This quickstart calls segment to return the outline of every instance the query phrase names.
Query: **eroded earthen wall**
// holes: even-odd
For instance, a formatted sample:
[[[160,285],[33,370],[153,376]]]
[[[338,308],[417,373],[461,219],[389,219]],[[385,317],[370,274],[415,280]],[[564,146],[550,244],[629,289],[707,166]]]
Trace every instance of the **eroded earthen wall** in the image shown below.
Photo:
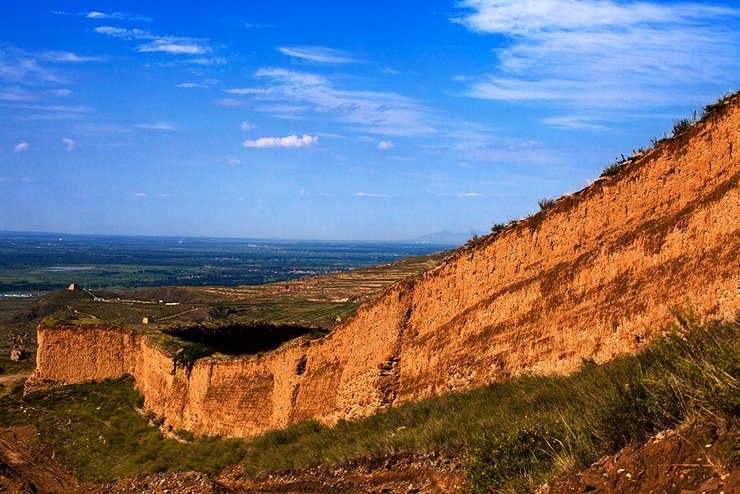
[[[328,422],[359,417],[401,402],[477,386],[524,372],[565,372],[575,369],[584,358],[601,362],[641,347],[671,319],[671,309],[691,308],[700,315],[736,317],[740,307],[740,104],[736,103],[710,116],[681,136],[636,159],[616,176],[602,179],[577,194],[561,198],[550,210],[512,225],[497,236],[465,248],[440,267],[414,279],[401,282],[364,307],[342,327],[321,340],[292,342],[269,354],[231,361],[199,360],[188,374],[143,337],[107,328],[39,328],[39,364],[30,385],[46,380],[68,383],[132,374],[145,399],[145,407],[164,417],[167,425],[203,434],[247,436],[309,418]]]

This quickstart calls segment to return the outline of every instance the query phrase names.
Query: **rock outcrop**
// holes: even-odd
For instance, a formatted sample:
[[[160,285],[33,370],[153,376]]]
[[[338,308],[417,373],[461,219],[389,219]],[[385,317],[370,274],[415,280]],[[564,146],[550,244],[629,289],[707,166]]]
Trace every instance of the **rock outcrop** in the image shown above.
[[[184,369],[146,337],[124,329],[99,327],[41,326],[38,331],[38,365],[28,389],[45,382],[72,383],[131,374],[144,398],[144,407],[163,417],[166,425],[204,435],[248,436],[313,417],[327,423],[364,416],[395,404],[482,385],[523,373],[564,373],[576,369],[586,358],[600,363],[626,352],[635,352],[671,320],[671,310],[691,308],[699,316],[736,317],[740,307],[740,100],[736,95],[681,134],[626,162],[616,174],[604,177],[578,193],[560,198],[550,208],[464,247],[439,267],[393,286],[330,335],[318,340],[296,340],[268,354],[232,360],[201,359]]]

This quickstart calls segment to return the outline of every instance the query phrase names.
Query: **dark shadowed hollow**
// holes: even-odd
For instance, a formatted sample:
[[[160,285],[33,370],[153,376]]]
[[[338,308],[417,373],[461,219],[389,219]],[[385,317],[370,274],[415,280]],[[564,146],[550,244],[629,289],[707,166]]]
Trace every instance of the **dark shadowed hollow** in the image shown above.
[[[276,349],[286,342],[302,336],[319,337],[325,335],[327,331],[314,327],[309,327],[297,325],[280,325],[265,323],[233,323],[228,325],[213,327],[200,325],[184,326],[168,329],[166,333],[183,341],[196,344],[205,348],[203,353],[219,353],[227,355],[251,355]]]

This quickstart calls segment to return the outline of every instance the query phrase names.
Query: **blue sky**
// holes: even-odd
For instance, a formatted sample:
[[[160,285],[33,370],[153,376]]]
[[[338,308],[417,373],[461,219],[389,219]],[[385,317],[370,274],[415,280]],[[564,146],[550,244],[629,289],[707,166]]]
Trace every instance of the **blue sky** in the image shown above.
[[[537,210],[537,200],[579,190],[597,178],[605,166],[671,131],[673,123],[740,86],[740,7],[734,2],[531,0],[300,2],[274,0],[269,2],[205,2],[172,4],[148,1],[2,2],[0,22],[0,230],[153,235],[363,240],[408,239],[437,231],[486,232],[492,224],[526,216]]]

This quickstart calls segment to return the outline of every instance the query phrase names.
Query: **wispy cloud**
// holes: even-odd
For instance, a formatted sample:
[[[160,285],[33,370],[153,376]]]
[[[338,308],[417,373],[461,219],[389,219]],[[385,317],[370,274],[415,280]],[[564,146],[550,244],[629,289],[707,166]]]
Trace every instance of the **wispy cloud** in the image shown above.
[[[219,83],[219,81],[212,79],[206,79],[201,82],[188,82],[180,83],[175,86],[178,88],[184,88],[188,89],[197,88],[210,88]]]
[[[128,40],[140,40],[155,39],[158,38],[148,31],[136,28],[132,29],[107,26],[100,26],[93,29],[96,32],[110,37]]]
[[[91,110],[87,107],[83,106],[48,104],[36,102],[34,97],[34,101],[22,102],[18,101],[8,102],[6,106],[12,108],[18,112],[16,118],[24,120],[71,120],[80,119],[87,115]]]
[[[305,134],[300,137],[296,135],[291,135],[284,137],[265,137],[254,140],[248,140],[244,141],[243,146],[249,148],[297,148],[316,145],[318,142],[318,137]]]
[[[206,67],[209,66],[223,65],[227,63],[227,59],[223,57],[215,56],[209,57],[200,57],[194,58],[189,60],[190,63],[197,65]],[[210,51],[210,49],[207,50]]]
[[[15,102],[27,102],[35,100],[37,97],[35,94],[25,89],[17,87],[10,87],[0,91],[0,101],[17,103]]]
[[[41,56],[44,60],[53,62],[79,63],[100,61],[104,59],[97,57],[81,56],[71,52],[61,51],[50,51],[42,54]]]
[[[241,106],[245,103],[244,102],[240,100],[232,98],[222,98],[214,100],[214,103],[219,106],[230,107],[236,107]]]
[[[447,133],[445,140],[436,140],[428,144],[419,144],[417,148],[427,152],[432,158],[437,159],[441,156],[447,156],[449,161],[459,166],[477,166],[484,164],[516,163],[522,165],[548,165],[557,166],[567,162],[567,158],[562,151],[535,140],[503,137],[494,130],[483,125],[460,122],[455,129]]]
[[[99,26],[94,29],[95,32],[111,37],[120,39],[129,40],[149,41],[149,43],[139,45],[136,49],[140,52],[161,52],[182,55],[200,55],[208,53],[211,51],[206,40],[198,38],[163,36],[157,35],[147,30],[122,28],[109,26]]]
[[[360,192],[353,194],[357,197],[378,198],[387,197],[387,194],[376,193]]]
[[[153,19],[143,16],[141,16],[129,13],[120,12],[106,13],[98,11],[90,11],[83,14],[86,18],[98,20],[105,20],[109,19],[126,21],[147,22],[151,22]]]
[[[276,48],[279,52],[290,57],[320,63],[337,64],[356,63],[359,61],[353,55],[347,52],[326,47],[318,46],[294,46],[292,47],[282,47]]]
[[[174,123],[165,121],[159,121],[151,124],[139,124],[135,125],[136,128],[148,130],[171,131],[177,130]]]
[[[21,142],[17,144],[16,144],[14,148],[14,152],[19,153],[27,151],[31,145],[27,142]]]
[[[378,150],[384,151],[389,150],[394,148],[395,146],[392,142],[386,141],[380,141],[377,146]]]
[[[199,55],[207,52],[206,48],[197,44],[188,42],[184,42],[166,39],[157,39],[151,43],[139,46],[137,50],[141,52],[162,52],[176,54]]]
[[[60,83],[65,81],[58,73],[43,66],[39,62],[39,56],[13,47],[0,48],[0,82],[16,84]]]
[[[553,117],[549,117],[542,120],[543,123],[554,126],[569,129],[606,129],[606,126],[598,123],[602,117],[594,116],[568,115],[570,116]]]
[[[349,125],[366,132],[384,135],[424,135],[433,134],[436,130],[428,123],[433,119],[430,111],[420,103],[410,98],[391,92],[381,92],[340,87],[333,79],[317,74],[270,68],[257,70],[256,77],[266,81],[266,85],[259,87],[235,88],[226,91],[231,94],[245,96],[255,101],[265,103],[255,109],[283,118],[297,118],[314,119],[321,115],[332,120]]]
[[[274,24],[266,23],[259,23],[245,22],[243,27],[250,29],[257,29],[274,28],[275,26]]]
[[[246,131],[255,129],[257,126],[246,121],[244,121],[240,124],[240,128],[242,131]]]
[[[62,142],[66,147],[66,151],[70,151],[74,150],[76,146],[76,142],[73,139],[69,138],[62,138]]]
[[[471,81],[466,94],[476,98],[509,101],[545,101],[573,108],[611,109],[625,107],[666,105],[685,100],[687,90],[706,91],[708,87],[724,87],[736,81],[737,54],[740,50],[740,31],[736,29],[740,16],[740,9],[685,2],[631,2],[576,0],[465,0],[460,4],[464,12],[452,20],[477,33],[500,35],[508,40],[496,52],[498,63],[490,73]]]

